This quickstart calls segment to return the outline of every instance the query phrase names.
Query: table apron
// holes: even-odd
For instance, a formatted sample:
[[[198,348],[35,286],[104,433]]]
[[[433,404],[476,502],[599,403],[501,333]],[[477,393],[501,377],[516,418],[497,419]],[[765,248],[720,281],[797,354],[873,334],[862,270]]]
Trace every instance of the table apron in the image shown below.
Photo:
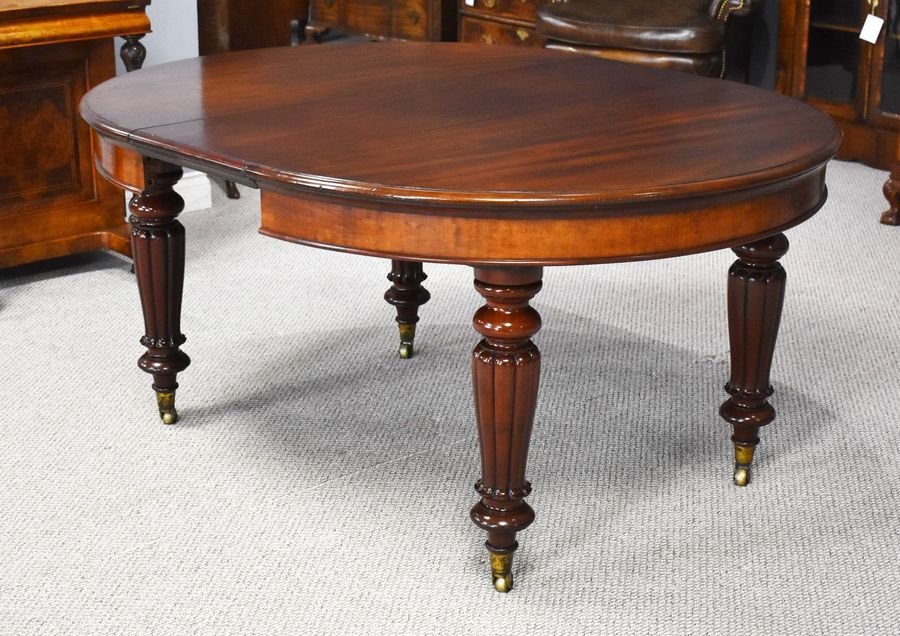
[[[748,189],[675,200],[639,200],[625,205],[563,209],[505,205],[481,209],[448,207],[373,199],[369,200],[291,189],[289,185],[261,183],[261,233],[267,236],[317,247],[395,259],[474,264],[562,265],[628,261],[683,255],[740,245],[780,232],[808,219],[826,200],[825,164],[813,170],[786,180]],[[143,186],[143,172],[140,152],[100,136],[93,151],[99,173],[119,186],[139,193]],[[165,160],[179,164],[176,157],[165,156]],[[188,157],[183,164],[193,164]]]
[[[703,252],[748,243],[799,224],[819,210],[826,198],[824,168],[782,183],[752,191],[641,206],[638,210],[625,208],[611,211],[573,210],[532,211],[525,209],[476,214],[471,210],[420,209],[330,197],[262,190],[262,235],[318,247],[388,258],[472,264],[561,265],[641,260]]]

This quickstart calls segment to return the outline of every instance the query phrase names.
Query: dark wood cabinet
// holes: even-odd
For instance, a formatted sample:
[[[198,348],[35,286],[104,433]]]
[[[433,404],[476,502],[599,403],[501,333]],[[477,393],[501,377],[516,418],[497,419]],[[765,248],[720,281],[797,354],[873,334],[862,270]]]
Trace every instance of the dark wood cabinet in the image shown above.
[[[116,75],[113,35],[140,35],[150,30],[144,10],[149,0],[42,1],[30,0],[5,3],[0,13],[0,196],[0,268],[89,250],[107,248],[130,255],[130,230],[126,223],[123,193],[98,175],[92,163],[93,136],[77,112],[80,98],[92,87]],[[134,40],[126,45],[130,62],[144,50]]]
[[[319,41],[325,31],[332,30],[371,37],[377,39],[391,39],[421,41],[455,41],[457,37],[457,13],[455,0],[310,0],[309,22],[306,28],[307,39]]]
[[[243,0],[197,0],[198,15],[199,53],[204,55],[234,50],[243,50],[279,46],[288,46],[296,42],[307,19],[310,0],[257,0],[250,2]]]
[[[478,42],[484,44],[504,44],[542,47],[544,42],[535,31],[536,11],[548,0],[459,0],[459,8],[461,19],[460,42]]]
[[[781,5],[777,87],[781,93],[802,99],[829,114],[837,121],[844,135],[839,158],[858,160],[876,168],[889,169],[897,157],[898,134],[900,127],[900,0],[784,0]],[[858,38],[867,15],[872,13],[886,20],[876,44],[871,44]]]

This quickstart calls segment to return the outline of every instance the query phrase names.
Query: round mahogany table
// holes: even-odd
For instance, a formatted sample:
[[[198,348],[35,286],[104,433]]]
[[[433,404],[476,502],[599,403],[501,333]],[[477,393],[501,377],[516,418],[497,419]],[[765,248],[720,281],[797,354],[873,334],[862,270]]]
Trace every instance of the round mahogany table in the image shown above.
[[[473,351],[472,366],[482,468],[472,520],[486,532],[495,589],[509,591],[516,534],[534,521],[525,469],[538,389],[540,354],[532,341],[542,322],[529,302],[541,289],[542,267],[662,258],[731,247],[739,257],[728,272],[728,306],[732,369],[720,415],[733,426],[736,485],[746,485],[759,428],[774,420],[769,375],[784,293],[785,273],[778,261],[789,248],[783,231],[811,217],[826,200],[825,169],[841,140],[831,119],[798,101],[744,85],[549,51],[454,44],[375,43],[260,50],[193,59],[143,70],[110,81],[90,91],[81,104],[81,115],[98,132],[94,162],[109,180],[138,193],[130,204],[135,266],[146,327],[139,366],[152,375],[162,420],[175,423],[176,376],[189,365],[180,326],[185,231],[176,218],[184,204],[173,188],[185,166],[261,190],[262,234],[294,242],[392,259],[391,287],[384,297],[397,307],[402,356],[411,356],[418,307],[428,299],[421,262],[447,262],[473,266],[476,289],[486,303],[474,313],[474,326],[482,338]]]

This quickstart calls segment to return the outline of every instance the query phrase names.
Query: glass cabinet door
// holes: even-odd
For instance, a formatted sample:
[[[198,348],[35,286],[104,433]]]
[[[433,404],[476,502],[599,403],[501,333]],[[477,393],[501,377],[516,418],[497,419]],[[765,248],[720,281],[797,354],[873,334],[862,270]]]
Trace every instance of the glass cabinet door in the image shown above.
[[[811,0],[806,67],[806,96],[831,102],[852,103],[856,100],[859,77],[859,35],[864,17],[863,6],[867,6],[867,0]]]
[[[885,39],[879,110],[884,113],[900,114],[900,0],[880,0],[888,3]]]

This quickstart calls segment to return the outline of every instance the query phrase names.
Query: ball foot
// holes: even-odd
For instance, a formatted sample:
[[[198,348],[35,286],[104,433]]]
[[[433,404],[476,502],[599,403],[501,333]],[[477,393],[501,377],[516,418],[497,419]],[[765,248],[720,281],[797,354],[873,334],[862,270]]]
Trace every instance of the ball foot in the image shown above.
[[[882,213],[880,220],[882,224],[894,226],[900,225],[900,211],[891,209]]]
[[[158,407],[160,416],[164,424],[169,425],[175,424],[179,418],[175,405],[175,391],[158,391],[156,394]]]
[[[511,570],[513,554],[511,551],[499,553],[490,550],[491,578],[495,591],[502,593],[507,593],[513,588],[513,579]]]

